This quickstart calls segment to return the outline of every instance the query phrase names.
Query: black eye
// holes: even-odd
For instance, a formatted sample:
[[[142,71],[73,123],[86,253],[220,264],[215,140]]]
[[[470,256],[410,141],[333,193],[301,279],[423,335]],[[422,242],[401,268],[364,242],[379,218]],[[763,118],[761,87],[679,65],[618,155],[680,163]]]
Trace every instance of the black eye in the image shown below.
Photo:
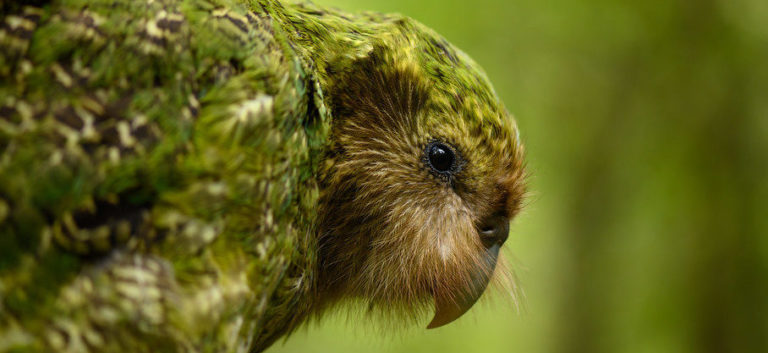
[[[427,156],[431,167],[438,172],[443,173],[450,172],[454,168],[456,159],[454,152],[449,146],[439,142],[431,142],[427,149]]]

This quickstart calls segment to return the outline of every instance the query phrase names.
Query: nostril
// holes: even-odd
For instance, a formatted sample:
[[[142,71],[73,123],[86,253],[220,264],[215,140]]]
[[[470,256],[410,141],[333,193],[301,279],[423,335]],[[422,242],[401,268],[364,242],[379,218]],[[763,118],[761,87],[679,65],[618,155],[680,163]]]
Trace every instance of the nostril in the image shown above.
[[[486,247],[490,247],[496,244],[503,244],[507,239],[509,231],[509,221],[506,217],[495,215],[496,216],[490,217],[480,224],[478,230],[481,240]]]
[[[492,226],[488,225],[481,227],[480,232],[484,235],[491,235],[495,232],[495,228]]]

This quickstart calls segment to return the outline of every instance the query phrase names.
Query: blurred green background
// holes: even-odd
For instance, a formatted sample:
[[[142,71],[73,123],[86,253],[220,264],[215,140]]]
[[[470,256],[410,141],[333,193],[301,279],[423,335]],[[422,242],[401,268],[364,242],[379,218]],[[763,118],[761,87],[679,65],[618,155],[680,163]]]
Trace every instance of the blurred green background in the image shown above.
[[[501,300],[487,300],[460,320],[444,328],[427,331],[420,327],[394,334],[371,329],[364,316],[331,318],[302,330],[266,352],[308,352],[768,352],[768,0],[648,0],[644,1],[504,0],[447,1],[443,0],[316,0],[321,4],[352,10],[399,12],[426,23],[465,51],[484,67],[509,110],[515,114],[526,144],[532,194],[525,212],[515,220],[507,249],[526,294],[525,308],[519,312]]]

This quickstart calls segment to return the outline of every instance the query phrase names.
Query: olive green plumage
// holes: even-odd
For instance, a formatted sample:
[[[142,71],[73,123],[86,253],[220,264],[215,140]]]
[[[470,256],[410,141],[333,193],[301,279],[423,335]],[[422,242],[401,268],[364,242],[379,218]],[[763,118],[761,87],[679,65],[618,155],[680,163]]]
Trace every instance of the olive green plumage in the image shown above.
[[[484,137],[474,144],[489,154],[483,165],[491,166],[499,159],[516,181],[502,201],[511,218],[517,211],[522,193],[521,149],[514,124],[499,103],[485,77],[465,55],[421,25],[398,15],[351,15],[310,5],[285,5],[269,0],[234,1],[222,0],[61,0],[24,5],[1,2],[0,53],[0,351],[259,351],[341,298],[369,295],[333,279],[358,276],[351,267],[334,268],[335,256],[349,253],[334,232],[342,227],[329,219],[344,219],[340,190],[345,139],[339,116],[355,108],[349,83],[360,79],[360,67],[389,66],[423,76],[434,91],[428,108],[440,113],[414,131],[421,145],[431,140],[429,126],[457,120],[449,111],[469,111],[459,129],[442,135],[454,145],[462,145],[462,130]],[[375,65],[359,64],[375,57]]]

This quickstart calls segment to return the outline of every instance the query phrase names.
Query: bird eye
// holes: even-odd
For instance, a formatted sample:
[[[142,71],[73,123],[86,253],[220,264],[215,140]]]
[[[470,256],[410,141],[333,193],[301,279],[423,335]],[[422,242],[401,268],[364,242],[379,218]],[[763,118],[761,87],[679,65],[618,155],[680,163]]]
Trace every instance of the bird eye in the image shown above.
[[[434,170],[440,173],[447,173],[452,171],[455,167],[456,157],[453,151],[450,147],[443,143],[435,141],[429,144],[426,151],[429,164]]]

